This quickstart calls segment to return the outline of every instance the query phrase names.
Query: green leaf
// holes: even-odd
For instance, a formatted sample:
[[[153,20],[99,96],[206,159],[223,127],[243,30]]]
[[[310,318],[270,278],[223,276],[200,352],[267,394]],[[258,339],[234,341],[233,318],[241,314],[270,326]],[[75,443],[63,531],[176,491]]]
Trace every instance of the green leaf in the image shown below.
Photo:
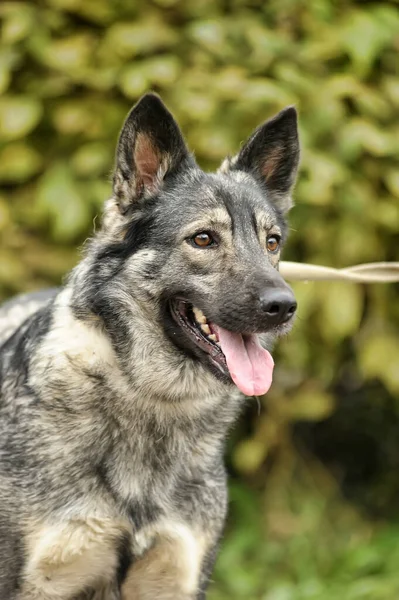
[[[294,395],[289,401],[279,406],[281,414],[293,421],[319,421],[328,418],[334,412],[335,406],[334,396],[320,390],[310,388]]]
[[[59,102],[52,116],[54,125],[60,134],[76,134],[84,132],[91,127],[93,119],[92,113],[89,106],[81,101],[71,100],[72,101]]]
[[[63,163],[55,163],[45,174],[42,178],[39,184],[37,199],[37,209],[49,217],[52,223],[52,232],[54,239],[65,241],[72,240],[82,231],[84,231],[90,217],[90,211],[86,201],[80,194],[77,186],[67,165]]]
[[[13,140],[24,136],[31,132],[37,125],[42,115],[42,107],[39,101],[31,97],[25,96],[6,96],[0,99],[0,137],[4,140]]]
[[[241,442],[236,449],[234,453],[234,464],[238,470],[244,473],[252,473],[257,471],[267,455],[268,451],[268,445],[261,440],[249,439]]]
[[[7,227],[8,228],[10,227],[11,223],[11,212],[7,204],[6,199],[4,196],[0,196],[0,231],[5,231]]]
[[[149,85],[149,79],[148,75],[141,65],[130,65],[122,70],[119,80],[119,85],[123,93],[129,98],[136,99],[148,89]]]
[[[345,165],[335,157],[321,152],[314,152],[304,150],[302,164],[304,173],[307,173],[307,178],[301,182],[301,196],[306,203],[313,204],[328,204],[335,200],[334,187],[340,185],[346,180],[347,174]]]
[[[104,173],[112,162],[112,153],[107,145],[98,143],[90,143],[81,146],[73,156],[72,159],[72,166],[77,174],[81,176],[99,175],[99,174]]]
[[[384,179],[387,186],[391,193],[395,196],[399,198],[399,170],[397,169],[390,169],[386,174]]]
[[[79,0],[47,0],[47,3],[59,10],[69,11],[76,14],[84,17],[84,18],[97,24],[105,24],[110,22],[114,16],[118,13],[116,4],[108,2],[110,0],[86,0],[82,2]],[[133,0],[129,0],[129,5],[133,6],[134,2]]]
[[[213,52],[220,53],[225,49],[226,45],[225,26],[224,28],[223,23],[217,20],[211,20],[207,21],[198,21],[192,24],[189,28],[189,33],[195,41],[203,46],[208,50]]]
[[[11,79],[10,71],[5,63],[0,60],[0,94],[3,94],[8,89]]]
[[[323,333],[324,337],[328,340],[339,340],[347,336],[355,333],[359,328],[361,318],[363,309],[363,290],[359,285],[343,282],[324,282],[320,290],[322,300],[319,312],[318,325]]]
[[[343,44],[348,51],[353,62],[353,65],[357,73],[362,76],[367,75],[372,67],[374,61],[385,47],[391,44],[399,28],[399,18],[397,12],[390,10],[391,19],[386,19],[387,13],[376,10],[365,11],[361,10],[352,10],[349,15],[341,30],[340,35]]]
[[[0,182],[7,183],[19,183],[28,180],[40,170],[42,166],[42,160],[41,156],[34,148],[23,143],[15,143],[5,146],[0,152]]]
[[[378,377],[383,381],[393,394],[399,393],[399,348],[398,337],[390,332],[384,335],[380,334],[372,335],[366,339],[363,339],[359,347],[359,362],[365,376],[369,378]]]
[[[389,76],[389,75],[383,78],[383,90],[386,95],[391,102],[397,107],[399,107],[399,77]]]
[[[56,40],[43,46],[39,54],[43,62],[48,66],[63,72],[68,72],[73,76],[76,72],[87,66],[91,59],[94,47],[94,40],[92,36],[87,34],[78,34]]]
[[[0,283],[12,286],[16,280],[26,280],[27,276],[27,271],[25,265],[21,261],[17,253],[11,252],[0,247]]]
[[[148,20],[137,23],[133,22],[129,23],[115,23],[108,31],[104,43],[107,50],[124,58],[128,58],[138,54],[146,54],[163,49],[168,48],[174,44],[177,38],[176,33],[163,22],[157,18],[149,18]]]
[[[11,2],[5,4],[5,17],[2,30],[2,44],[14,44],[26,38],[31,32],[35,23],[35,19],[34,8],[25,2],[13,5]]]
[[[172,85],[177,79],[181,70],[181,65],[179,59],[172,55],[164,55],[143,61],[142,66],[143,70],[147,73],[148,78],[151,83],[155,85],[166,86]]]
[[[339,134],[342,151],[350,158],[357,158],[362,150],[365,150],[374,156],[380,157],[381,156],[396,155],[397,148],[391,130],[381,128],[375,123],[369,120],[358,118],[354,118],[343,126]]]
[[[260,78],[254,78],[248,81],[246,85],[245,96],[246,100],[254,104],[259,103],[270,103],[275,106],[280,106],[282,109],[285,105],[295,103],[296,99],[295,95],[291,92],[285,90],[283,86],[277,84],[273,81],[264,77]]]

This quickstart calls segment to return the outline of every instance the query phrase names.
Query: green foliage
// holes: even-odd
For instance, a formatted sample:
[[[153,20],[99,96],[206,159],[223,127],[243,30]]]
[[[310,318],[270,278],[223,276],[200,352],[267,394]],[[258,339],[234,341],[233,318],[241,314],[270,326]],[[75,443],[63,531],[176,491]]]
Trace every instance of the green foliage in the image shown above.
[[[370,527],[360,521],[350,508],[332,494],[328,500],[313,486],[307,482],[304,486],[289,480],[290,492],[281,490],[281,482],[277,482],[278,493],[263,506],[255,495],[242,485],[231,487],[231,520],[216,568],[216,583],[212,600],[238,599],[284,600],[384,600],[397,597],[399,593],[399,577],[397,568],[399,557],[397,540],[399,533],[397,525],[382,528],[377,535],[373,535]],[[268,515],[261,524],[259,516],[263,509]],[[326,489],[329,485],[316,479]]]
[[[0,3],[2,38],[0,54],[0,297],[57,283],[77,260],[76,248],[92,230],[93,219],[110,192],[109,178],[118,131],[131,104],[148,88],[159,92],[178,118],[201,165],[213,169],[227,153],[234,153],[253,127],[289,103],[298,105],[303,148],[301,173],[296,192],[297,206],[291,215],[292,236],[284,258],[340,267],[365,261],[398,259],[399,186],[398,165],[399,138],[398,5],[393,1],[373,2],[317,0],[232,0],[153,0],[149,2],[110,0],[45,0]],[[330,423],[338,440],[344,435],[345,412],[354,394],[364,394],[359,411],[383,410],[385,402],[399,420],[399,349],[398,338],[399,306],[395,286],[359,286],[337,283],[295,284],[300,313],[293,333],[276,350],[276,380],[259,416],[250,412],[238,432],[228,460],[240,484],[234,487],[233,517],[217,572],[214,599],[300,600],[304,598],[361,600],[397,597],[399,588],[394,530],[374,536],[372,527],[358,518],[351,520],[352,538],[346,530],[346,506],[340,505],[334,488],[336,531],[331,531],[331,514],[322,507],[331,500],[331,485],[321,476],[317,501],[308,482],[300,494],[303,504],[297,515],[270,507],[271,498],[283,495],[284,485],[294,497],[296,463],[311,466],[312,477],[324,469],[297,450],[297,424]],[[364,495],[382,510],[394,500],[393,470],[386,470],[377,481],[368,478],[355,500]],[[279,530],[259,526],[261,502]],[[344,466],[335,465],[338,481]],[[360,413],[358,428],[365,426]],[[386,433],[380,430],[381,445]]]

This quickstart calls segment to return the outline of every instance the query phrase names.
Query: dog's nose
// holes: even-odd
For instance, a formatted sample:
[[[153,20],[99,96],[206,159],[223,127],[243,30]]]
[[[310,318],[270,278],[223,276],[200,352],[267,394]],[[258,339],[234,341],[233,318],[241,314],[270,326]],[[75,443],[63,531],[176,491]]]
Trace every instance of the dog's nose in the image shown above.
[[[271,288],[261,293],[260,300],[262,308],[271,324],[280,324],[286,322],[292,318],[297,308],[297,303],[293,294],[290,289],[275,289]]]

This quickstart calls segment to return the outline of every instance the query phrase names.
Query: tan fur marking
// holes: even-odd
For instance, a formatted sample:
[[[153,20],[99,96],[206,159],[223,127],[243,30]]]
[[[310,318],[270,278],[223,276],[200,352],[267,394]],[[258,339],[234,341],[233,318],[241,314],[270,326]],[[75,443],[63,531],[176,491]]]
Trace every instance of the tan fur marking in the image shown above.
[[[279,227],[273,224],[275,223],[273,216],[267,213],[259,211],[255,214],[257,225],[259,231],[263,230],[269,234],[277,234],[281,236],[281,232]]]
[[[269,216],[262,212],[258,212],[255,216],[257,224],[258,236],[260,243],[268,256],[270,262],[275,268],[278,264],[280,255],[280,252],[273,254],[268,253],[267,248],[267,236],[275,234],[281,236],[281,231],[279,227],[273,224],[273,222]]]
[[[217,230],[220,229],[224,231],[231,232],[231,219],[226,210],[219,207],[217,208],[205,210],[203,216],[199,215],[198,219],[190,224],[181,231],[181,238],[184,239],[189,235],[201,230],[208,230],[213,228]]]
[[[25,570],[24,579],[20,598],[34,600],[65,600],[80,592],[84,587],[103,582],[105,587],[113,577],[117,568],[117,547],[118,541],[127,529],[127,524],[108,518],[88,518],[84,520],[73,520],[55,525],[36,524],[27,539],[26,549],[29,556]]]
[[[201,564],[206,550],[206,540],[200,535],[196,535],[185,525],[176,523],[167,527],[156,536],[154,545],[147,551],[141,559],[134,564],[129,573],[126,581],[122,589],[122,600],[185,600],[195,599],[198,588]]]

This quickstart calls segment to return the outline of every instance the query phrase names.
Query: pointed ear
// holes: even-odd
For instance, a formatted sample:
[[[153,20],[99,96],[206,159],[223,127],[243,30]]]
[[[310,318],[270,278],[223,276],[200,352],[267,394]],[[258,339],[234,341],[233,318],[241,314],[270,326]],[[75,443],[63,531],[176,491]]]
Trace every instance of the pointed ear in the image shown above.
[[[191,163],[193,159],[189,153],[179,128],[171,114],[157,95],[150,93],[143,96],[130,112],[123,126],[119,139],[116,155],[116,165],[113,181],[114,193],[122,213],[126,212],[131,204],[142,197],[154,195],[159,191],[166,175],[176,171],[186,161]]]
[[[240,170],[250,172],[265,187],[270,199],[282,213],[287,212],[292,205],[290,194],[291,189],[295,182],[299,160],[299,144],[297,124],[297,113],[295,107],[288,107],[258,128],[244,145],[238,155],[223,165],[221,170],[226,171]]]

